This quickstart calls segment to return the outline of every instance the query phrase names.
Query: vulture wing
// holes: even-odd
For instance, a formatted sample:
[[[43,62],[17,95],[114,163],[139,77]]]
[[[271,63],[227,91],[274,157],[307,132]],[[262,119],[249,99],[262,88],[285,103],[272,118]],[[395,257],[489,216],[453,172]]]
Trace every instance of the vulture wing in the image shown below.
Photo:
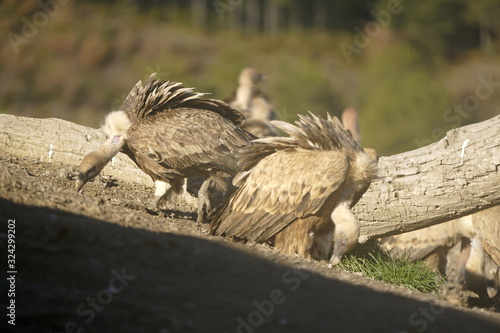
[[[257,241],[263,241],[273,236],[298,218],[304,218],[321,213],[336,200],[331,200],[332,196],[338,195],[345,179],[349,164],[348,159],[344,154],[338,151],[319,151],[303,149],[285,149],[276,152],[265,157],[252,167],[245,176],[245,181],[242,185],[233,195],[228,203],[221,207],[214,215],[211,227],[214,234],[226,234]],[[245,150],[255,152],[255,150],[265,149],[266,145],[257,145],[246,147]]]
[[[139,122],[159,114],[169,112],[174,109],[187,108],[209,110],[219,114],[226,119],[237,125],[242,123],[245,119],[242,113],[230,107],[229,105],[222,101],[214,99],[202,98],[207,94],[194,92],[192,88],[183,87],[182,83],[156,79],[156,73],[153,73],[144,84],[140,81],[133,87],[123,104],[121,109],[127,113],[133,122]]]
[[[236,151],[241,147],[249,144],[249,134],[241,129],[232,122],[217,113],[205,109],[177,108],[148,117],[133,125],[128,132],[128,147],[135,156],[138,164],[148,164],[148,169],[165,168],[159,171],[159,175],[165,172],[165,169],[173,169],[189,173],[190,168],[210,170],[208,169],[215,168],[231,174],[235,174],[238,169],[237,161],[235,157]]]
[[[461,221],[457,219],[446,222],[421,229],[392,236],[379,239],[377,242],[378,247],[396,257],[409,256],[411,260],[421,260],[441,247],[446,247],[450,248],[460,240],[462,235],[461,230]]]
[[[497,265],[500,265],[500,206],[494,206],[494,207],[474,213],[472,216],[472,222],[477,236],[481,242],[485,250]]]

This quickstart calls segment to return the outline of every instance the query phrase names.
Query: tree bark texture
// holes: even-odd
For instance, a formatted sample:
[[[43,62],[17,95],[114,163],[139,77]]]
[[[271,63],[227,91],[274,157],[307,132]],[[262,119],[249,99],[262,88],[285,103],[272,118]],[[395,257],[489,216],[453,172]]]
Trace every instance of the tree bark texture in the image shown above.
[[[500,115],[485,121],[451,130],[438,142],[414,150],[387,157],[381,157],[379,161],[379,178],[373,181],[370,187],[353,209],[355,214],[361,222],[360,243],[369,239],[401,233],[418,229],[470,214],[485,208],[500,204]]]
[[[54,118],[41,119],[37,118],[20,117],[6,114],[0,114],[0,150],[18,156],[24,156],[34,158],[46,162],[55,163],[59,162],[64,164],[78,166],[85,155],[100,146],[105,140],[105,136],[100,130],[87,127],[63,120]],[[104,169],[102,173],[128,182],[132,181],[148,186],[154,186],[151,178],[141,171],[125,154],[119,153]]]

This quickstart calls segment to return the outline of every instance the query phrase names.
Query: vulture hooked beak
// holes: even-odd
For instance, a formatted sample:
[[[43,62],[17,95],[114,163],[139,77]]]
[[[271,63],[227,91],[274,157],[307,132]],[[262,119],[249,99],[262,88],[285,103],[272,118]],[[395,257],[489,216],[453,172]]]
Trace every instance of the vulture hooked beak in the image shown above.
[[[82,192],[81,190],[83,187],[88,181],[93,179],[100,171],[96,172],[98,167],[94,166],[93,165],[90,169],[85,172],[81,170],[80,171],[78,175],[78,177],[75,184],[76,191],[80,193]]]
[[[354,246],[347,246],[347,239],[344,237],[337,235],[336,239],[334,239],[334,247],[332,255],[330,259],[330,263],[333,267],[334,266],[338,265],[341,261],[344,255],[345,254],[349,252],[352,248]]]
[[[79,172],[79,173],[75,186],[77,192],[81,193],[81,191],[82,187],[86,184],[87,180],[85,176],[82,172]]]
[[[85,156],[81,163],[79,167],[79,172],[78,177],[76,181],[75,188],[77,192],[81,192],[81,190],[86,183],[96,177],[101,171],[107,163],[111,158],[102,153],[102,152],[98,150],[92,152]]]
[[[335,266],[339,264],[340,263],[343,256],[344,255],[332,255],[332,256],[330,260],[330,264],[331,266]]]

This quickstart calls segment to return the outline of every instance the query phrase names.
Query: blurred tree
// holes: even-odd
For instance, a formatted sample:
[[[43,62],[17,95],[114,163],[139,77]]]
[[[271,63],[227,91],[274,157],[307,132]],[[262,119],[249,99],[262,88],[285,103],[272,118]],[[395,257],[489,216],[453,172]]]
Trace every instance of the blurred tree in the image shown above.
[[[232,7],[231,11],[228,14],[228,19],[229,17],[228,24],[229,30],[236,31],[240,31],[244,30],[245,23],[244,20],[244,7],[243,0],[234,0],[232,1],[228,1],[228,2]]]
[[[260,6],[259,1],[254,0],[252,1],[245,1],[245,29],[246,33],[255,33],[259,31],[260,27],[259,21],[260,13]]]
[[[279,31],[280,25],[279,19],[280,17],[278,0],[266,0],[264,8],[264,31],[270,34],[275,34]]]
[[[191,0],[192,19],[192,23],[193,27],[199,30],[206,30],[207,28],[207,1],[205,0]]]
[[[325,0],[315,0],[313,3],[313,26],[316,28],[322,29],[326,29],[327,28],[328,18],[328,12],[327,1]]]
[[[402,1],[403,9],[402,13],[395,16],[392,27],[401,34],[399,35],[408,40],[421,54],[421,59],[427,62],[428,65],[433,65],[445,58],[451,57],[471,47],[475,43],[474,30],[465,20],[467,9],[465,4],[465,0],[435,0],[433,1]],[[376,5],[379,7],[386,7],[388,0],[382,0]]]
[[[467,6],[467,13],[466,18],[473,23],[479,25],[479,35],[480,47],[483,55],[487,58],[491,58],[495,51],[494,47],[495,39],[498,44],[500,33],[500,22],[498,19],[500,16],[500,2],[497,0],[478,0],[466,2]]]
[[[370,15],[370,10],[377,0],[364,0],[352,2],[337,0],[317,0],[311,1],[289,0],[214,0],[209,10],[215,11],[219,19],[216,24],[224,29],[228,28],[232,30],[243,29],[248,33],[261,31],[270,34],[295,30],[317,28],[333,30],[339,28],[350,30],[360,21],[366,21],[373,19]],[[231,20],[229,24],[221,25],[221,20],[225,20],[228,15]]]

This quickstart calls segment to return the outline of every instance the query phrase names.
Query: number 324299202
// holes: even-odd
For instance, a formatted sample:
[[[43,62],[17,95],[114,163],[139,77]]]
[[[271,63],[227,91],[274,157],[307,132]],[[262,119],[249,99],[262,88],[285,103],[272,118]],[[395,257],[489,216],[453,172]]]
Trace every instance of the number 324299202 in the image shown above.
[[[8,242],[7,240],[8,246],[8,266],[10,270],[15,269],[15,220],[8,220]]]

